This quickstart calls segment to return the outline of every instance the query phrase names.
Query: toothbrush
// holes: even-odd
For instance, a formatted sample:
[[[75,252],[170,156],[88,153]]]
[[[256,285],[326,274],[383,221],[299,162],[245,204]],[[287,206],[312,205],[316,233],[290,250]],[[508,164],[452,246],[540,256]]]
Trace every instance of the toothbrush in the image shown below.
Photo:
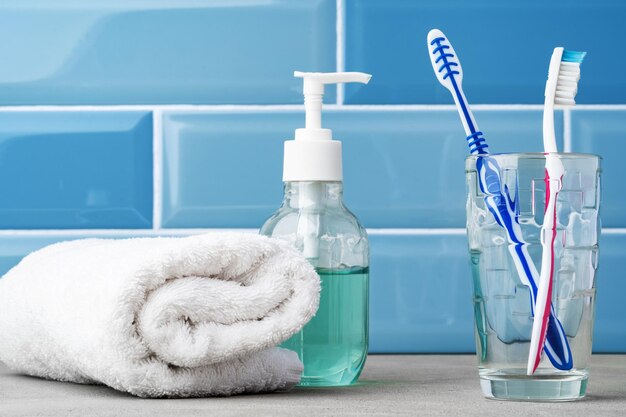
[[[434,29],[429,32],[427,40],[432,65],[439,82],[451,92],[465,130],[471,154],[478,155],[477,166],[481,191],[485,194],[485,203],[499,225],[505,229],[509,242],[509,251],[523,284],[530,288],[531,311],[534,307],[537,291],[536,283],[539,275],[527,250],[527,244],[524,240],[518,218],[517,196],[512,200],[507,186],[502,187],[497,161],[489,156],[488,147],[482,133],[478,128],[462,89],[462,70],[459,59],[446,36],[439,29]],[[547,326],[547,334],[544,349],[551,362],[558,369],[567,370],[573,367],[570,347],[561,324],[551,309]]]
[[[543,120],[543,135],[545,158],[545,182],[546,186],[544,220],[541,231],[542,253],[541,273],[539,278],[527,368],[527,375],[533,375],[539,365],[546,336],[548,320],[551,310],[549,306],[552,298],[552,286],[554,278],[554,245],[556,237],[556,201],[562,185],[561,181],[564,173],[564,168],[560,158],[556,155],[557,150],[554,126],[554,104],[571,105],[575,104],[574,98],[577,92],[577,84],[580,78],[580,66],[586,54],[585,52],[568,51],[561,47],[556,47],[553,52],[549,67],[548,80],[546,84]]]

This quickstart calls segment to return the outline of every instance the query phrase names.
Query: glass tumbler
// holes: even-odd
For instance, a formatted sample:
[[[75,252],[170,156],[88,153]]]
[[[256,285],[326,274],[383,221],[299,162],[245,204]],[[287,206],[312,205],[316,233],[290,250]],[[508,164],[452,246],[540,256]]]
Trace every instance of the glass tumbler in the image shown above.
[[[569,345],[571,366],[555,366],[549,345],[542,353],[540,365],[531,377],[526,374],[533,320],[532,285],[528,277],[538,284],[542,254],[542,227],[546,197],[546,156],[541,153],[473,155],[467,158],[465,166],[467,186],[467,231],[472,271],[476,346],[480,381],[483,394],[489,398],[534,401],[567,401],[584,397],[588,378],[588,364],[591,354],[593,326],[595,311],[595,283],[598,260],[600,225],[599,211],[600,197],[600,159],[597,155],[565,153],[555,154],[563,164],[564,174],[560,181],[551,185],[560,185],[556,207],[557,232],[554,247],[554,270],[551,325],[560,325],[567,341],[557,338],[563,347]],[[503,221],[494,202],[509,206],[511,222]],[[507,231],[507,227],[516,228],[515,239]]]

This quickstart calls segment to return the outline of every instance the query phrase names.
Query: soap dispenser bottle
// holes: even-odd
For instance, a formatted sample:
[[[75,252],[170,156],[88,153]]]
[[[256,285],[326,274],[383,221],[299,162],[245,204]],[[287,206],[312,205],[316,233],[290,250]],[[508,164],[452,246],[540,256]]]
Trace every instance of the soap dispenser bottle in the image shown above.
[[[353,82],[367,83],[372,76],[361,73],[311,73],[295,72],[293,76],[303,78],[306,119],[306,127],[295,131],[295,139],[284,143],[284,199],[280,208],[262,225],[261,234],[286,240],[299,249],[316,269],[321,279],[320,305],[316,315],[302,330],[284,343],[282,347],[295,351],[305,366],[300,386],[339,386],[351,384],[357,380],[362,370],[368,352],[369,249],[366,231],[344,204],[343,198],[341,142],[333,140],[331,130],[321,128],[321,110],[325,84]]]

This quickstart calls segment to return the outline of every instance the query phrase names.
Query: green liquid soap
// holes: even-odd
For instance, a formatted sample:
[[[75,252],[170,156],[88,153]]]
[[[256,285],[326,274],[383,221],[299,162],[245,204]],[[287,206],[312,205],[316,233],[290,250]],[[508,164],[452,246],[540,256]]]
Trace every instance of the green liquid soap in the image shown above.
[[[366,359],[368,348],[368,267],[354,267],[345,269],[330,269],[320,268],[316,269],[321,279],[321,292],[319,308],[314,318],[298,333],[282,344],[282,347],[295,351],[305,366],[300,386],[339,386],[350,385],[358,379]]]

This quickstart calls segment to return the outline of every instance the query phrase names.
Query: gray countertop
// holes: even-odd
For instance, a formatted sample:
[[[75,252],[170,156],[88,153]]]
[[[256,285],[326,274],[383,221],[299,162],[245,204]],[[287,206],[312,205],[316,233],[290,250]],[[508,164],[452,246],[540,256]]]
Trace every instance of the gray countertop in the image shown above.
[[[291,392],[221,398],[166,400],[139,399],[102,386],[90,386],[49,381],[14,374],[0,363],[0,417],[27,416],[211,416],[215,415],[268,416],[320,416],[381,415],[468,416],[542,415],[575,417],[580,416],[591,417],[609,415],[626,416],[626,355],[597,355],[593,356],[587,399],[571,403],[528,403],[504,402],[484,399],[480,392],[474,355],[373,355],[368,358],[362,377],[357,385],[344,388],[295,389]]]

